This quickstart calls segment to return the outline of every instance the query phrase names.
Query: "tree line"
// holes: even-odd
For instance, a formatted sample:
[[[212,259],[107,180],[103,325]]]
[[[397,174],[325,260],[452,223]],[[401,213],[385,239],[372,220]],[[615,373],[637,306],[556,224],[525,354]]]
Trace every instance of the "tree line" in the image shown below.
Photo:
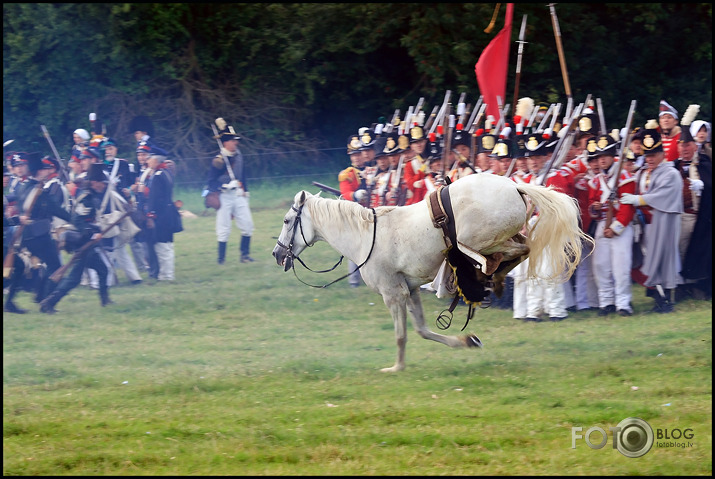
[[[46,125],[62,155],[70,149],[75,128],[89,129],[88,113],[95,111],[110,135],[119,142],[120,156],[133,158],[135,142],[127,127],[135,115],[146,115],[154,121],[156,140],[176,157],[179,175],[203,173],[217,148],[209,126],[216,117],[224,117],[243,137],[241,145],[251,173],[263,176],[305,172],[347,162],[344,149],[348,135],[400,109],[404,112],[422,96],[429,108],[441,102],[446,90],[467,93],[467,101],[474,103],[479,95],[474,66],[484,48],[505,23],[503,3],[491,33],[484,32],[495,12],[495,3],[293,3],[117,3],[111,4],[3,3],[3,139],[15,139],[17,149],[50,152],[39,125]],[[691,102],[701,105],[700,118],[710,120],[712,111],[712,4],[618,4],[566,3],[555,5],[574,103],[582,102],[589,93],[602,99],[609,128],[622,128],[631,100],[639,102],[634,125],[656,117],[660,99],[665,99],[682,113]],[[566,102],[549,7],[544,3],[515,4],[506,97],[509,103],[513,94],[518,33],[523,14],[528,17],[519,93],[545,103]]]

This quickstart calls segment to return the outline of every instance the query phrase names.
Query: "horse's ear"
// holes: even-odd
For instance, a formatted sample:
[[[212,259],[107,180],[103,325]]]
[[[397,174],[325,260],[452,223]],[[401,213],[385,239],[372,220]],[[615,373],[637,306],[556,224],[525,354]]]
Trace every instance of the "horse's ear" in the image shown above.
[[[296,206],[299,206],[303,204],[306,200],[309,193],[304,190],[295,195],[294,202]]]
[[[320,197],[321,197],[322,191],[323,190],[319,191],[318,192],[318,193],[313,196]]]

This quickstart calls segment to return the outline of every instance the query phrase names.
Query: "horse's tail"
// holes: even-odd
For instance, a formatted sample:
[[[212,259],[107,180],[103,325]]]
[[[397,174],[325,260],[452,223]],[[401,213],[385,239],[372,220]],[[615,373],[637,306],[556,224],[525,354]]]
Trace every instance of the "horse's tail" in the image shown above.
[[[520,193],[528,195],[536,209],[537,217],[533,219],[527,218],[527,244],[530,248],[528,272],[528,277],[544,276],[563,281],[569,278],[574,272],[581,259],[582,245],[586,242],[594,243],[591,238],[582,231],[579,225],[580,212],[576,200],[550,187],[527,184],[518,184],[517,188]]]

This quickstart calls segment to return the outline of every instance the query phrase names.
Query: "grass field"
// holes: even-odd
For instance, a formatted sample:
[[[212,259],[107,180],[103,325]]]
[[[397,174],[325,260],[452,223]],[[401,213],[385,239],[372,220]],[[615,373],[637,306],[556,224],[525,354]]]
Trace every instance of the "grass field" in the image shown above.
[[[641,287],[634,287],[635,316],[599,318],[593,313],[577,313],[560,323],[524,323],[511,319],[511,311],[480,309],[464,331],[477,333],[486,346],[481,350],[451,349],[408,332],[406,371],[387,375],[378,370],[393,364],[396,352],[392,322],[380,296],[364,287],[352,289],[343,281],[324,289],[309,288],[278,266],[270,254],[293,196],[300,188],[317,190],[308,181],[255,187],[251,203],[256,227],[252,247],[253,264],[238,262],[239,231],[232,231],[226,265],[217,266],[213,215],[184,220],[185,231],[176,236],[176,282],[130,286],[121,272],[120,285],[110,291],[116,304],[100,309],[97,292],[80,286],[58,304],[58,315],[41,315],[28,293],[20,293],[17,303],[32,313],[3,316],[3,473],[9,475],[712,475],[712,302],[690,300],[677,305],[673,315],[646,314],[652,303]],[[688,439],[657,439],[650,452],[639,458],[628,458],[614,449],[610,432],[605,448],[592,449],[580,438],[572,449],[572,427],[600,427],[607,431],[629,416],[643,418],[657,434],[672,436],[690,430]],[[328,268],[340,257],[323,242],[301,255],[314,270]],[[447,302],[423,292],[425,310],[430,326]],[[332,274],[316,275],[297,267],[300,278],[321,285],[347,272],[345,264]],[[204,211],[198,191],[175,194],[195,214]],[[466,307],[459,306],[449,333],[458,334],[464,323]],[[601,442],[596,432],[590,442]]]

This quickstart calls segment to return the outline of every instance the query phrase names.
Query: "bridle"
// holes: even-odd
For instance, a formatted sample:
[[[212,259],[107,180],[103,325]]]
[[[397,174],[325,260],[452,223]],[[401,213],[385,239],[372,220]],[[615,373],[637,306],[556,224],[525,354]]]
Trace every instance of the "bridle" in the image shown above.
[[[312,247],[314,244],[309,244],[304,235],[301,219],[302,210],[305,204],[304,202],[298,209],[292,204],[291,209],[297,213],[292,229],[293,229],[290,241],[288,245],[284,245],[278,239],[277,245],[287,250],[286,259],[291,259],[291,267],[295,276],[301,283],[314,288],[325,288],[333,284],[346,278],[366,264],[373,252],[376,240],[376,229],[377,215],[374,208],[370,208],[373,214],[373,238],[371,248],[365,260],[353,271],[329,283],[322,285],[313,285],[305,282],[298,277],[295,268],[295,260],[301,263],[302,266],[308,270],[315,273],[326,273],[332,271],[342,263],[344,256],[342,255],[335,265],[329,269],[318,271],[313,270],[309,267],[296,255],[292,251],[297,231],[300,227],[301,236],[307,247]]]

